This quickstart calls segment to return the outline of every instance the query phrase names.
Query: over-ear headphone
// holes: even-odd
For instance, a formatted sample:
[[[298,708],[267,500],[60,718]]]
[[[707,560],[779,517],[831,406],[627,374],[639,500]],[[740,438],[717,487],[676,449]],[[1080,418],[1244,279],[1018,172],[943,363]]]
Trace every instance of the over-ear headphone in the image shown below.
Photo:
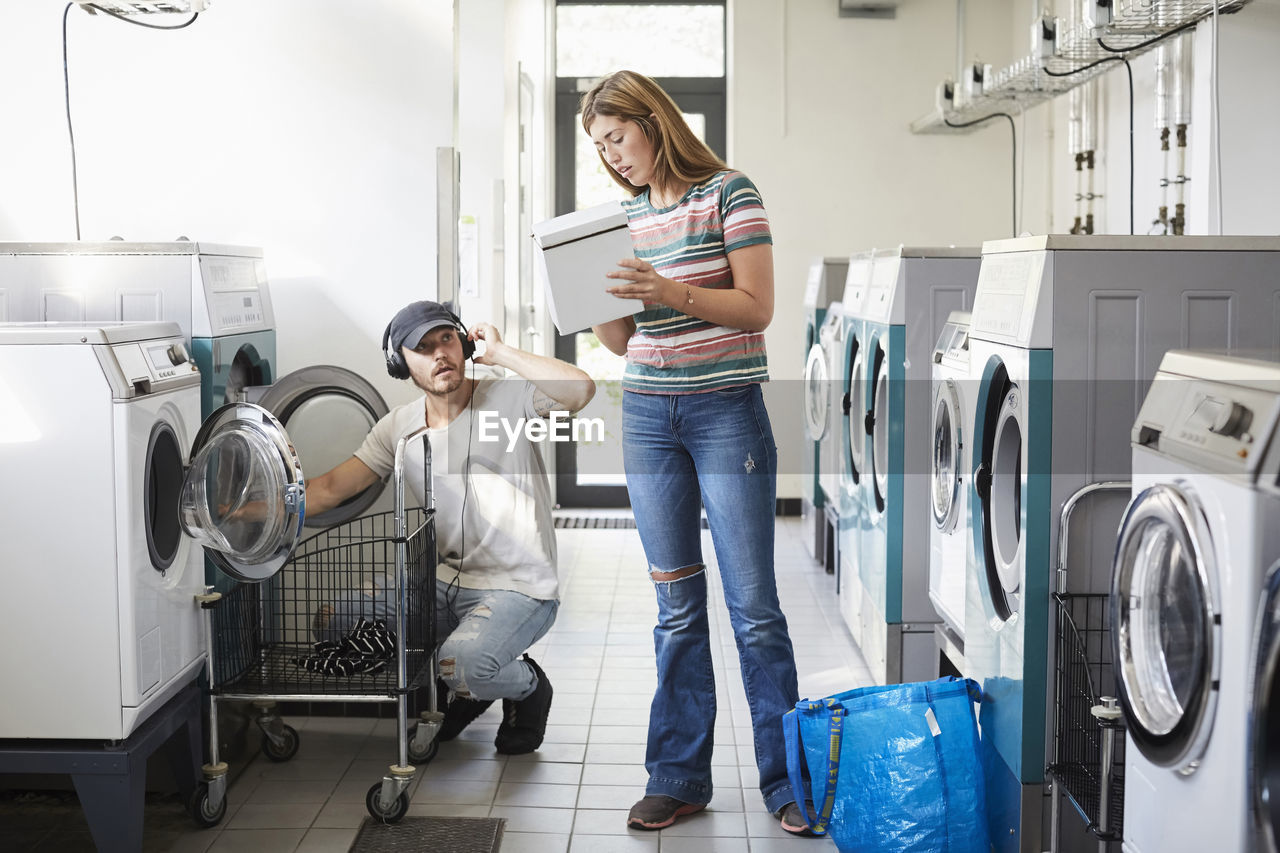
[[[410,379],[410,371],[398,346],[393,345],[390,339],[391,333],[391,323],[387,324],[382,340],[382,345],[388,374],[395,379]],[[476,349],[476,343],[469,338],[469,332],[457,314],[452,311],[447,303],[442,306],[457,330],[462,333],[462,349],[464,360],[472,359]]]

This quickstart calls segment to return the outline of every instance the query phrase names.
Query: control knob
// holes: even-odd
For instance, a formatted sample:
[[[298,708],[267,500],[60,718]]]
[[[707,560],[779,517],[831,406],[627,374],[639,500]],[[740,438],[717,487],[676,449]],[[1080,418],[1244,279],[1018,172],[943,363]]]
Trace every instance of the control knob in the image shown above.
[[[1240,437],[1251,423],[1251,413],[1249,409],[1237,402],[1230,402],[1219,412],[1210,428],[1210,432],[1232,438]]]

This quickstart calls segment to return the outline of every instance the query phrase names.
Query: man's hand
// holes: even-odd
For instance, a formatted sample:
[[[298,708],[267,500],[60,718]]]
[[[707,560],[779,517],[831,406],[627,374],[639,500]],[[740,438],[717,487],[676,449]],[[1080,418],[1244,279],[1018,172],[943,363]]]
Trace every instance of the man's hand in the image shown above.
[[[483,342],[483,347],[478,347],[472,361],[477,364],[499,366],[498,361],[494,360],[500,350],[504,345],[499,332],[496,327],[489,323],[482,322],[471,325],[468,338],[477,343]]]

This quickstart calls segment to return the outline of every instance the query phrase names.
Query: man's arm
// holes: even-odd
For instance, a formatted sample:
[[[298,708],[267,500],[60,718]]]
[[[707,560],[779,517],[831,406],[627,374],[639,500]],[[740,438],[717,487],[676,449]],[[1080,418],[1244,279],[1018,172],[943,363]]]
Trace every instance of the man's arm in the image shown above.
[[[552,410],[579,411],[589,403],[595,392],[595,384],[588,374],[576,366],[555,358],[536,355],[505,344],[496,328],[489,323],[477,323],[470,328],[471,339],[484,341],[486,345],[483,355],[478,354],[472,358],[476,363],[506,368],[532,383],[540,393],[535,399],[535,410],[544,417]]]
[[[308,514],[318,514],[334,507],[367,488],[380,478],[359,458],[353,456],[324,474],[306,481],[306,510]]]

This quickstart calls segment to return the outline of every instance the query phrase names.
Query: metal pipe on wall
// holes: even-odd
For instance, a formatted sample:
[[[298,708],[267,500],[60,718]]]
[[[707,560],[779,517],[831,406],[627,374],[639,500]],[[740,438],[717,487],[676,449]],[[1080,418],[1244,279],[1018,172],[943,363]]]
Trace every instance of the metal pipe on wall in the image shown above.
[[[1176,130],[1176,174],[1173,180],[1175,190],[1174,199],[1173,233],[1180,236],[1186,233],[1185,185],[1189,179],[1187,172],[1187,127],[1191,121],[1194,84],[1193,49],[1193,30],[1174,38],[1171,47],[1171,63],[1173,71],[1173,87],[1172,92],[1173,120]]]
[[[1156,47],[1155,56],[1155,128],[1159,133],[1162,164],[1160,178],[1160,202],[1157,217],[1152,223],[1152,233],[1159,225],[1160,233],[1169,234],[1168,191],[1169,183],[1170,147],[1171,76],[1172,76],[1170,51],[1167,44],[1163,43]]]

